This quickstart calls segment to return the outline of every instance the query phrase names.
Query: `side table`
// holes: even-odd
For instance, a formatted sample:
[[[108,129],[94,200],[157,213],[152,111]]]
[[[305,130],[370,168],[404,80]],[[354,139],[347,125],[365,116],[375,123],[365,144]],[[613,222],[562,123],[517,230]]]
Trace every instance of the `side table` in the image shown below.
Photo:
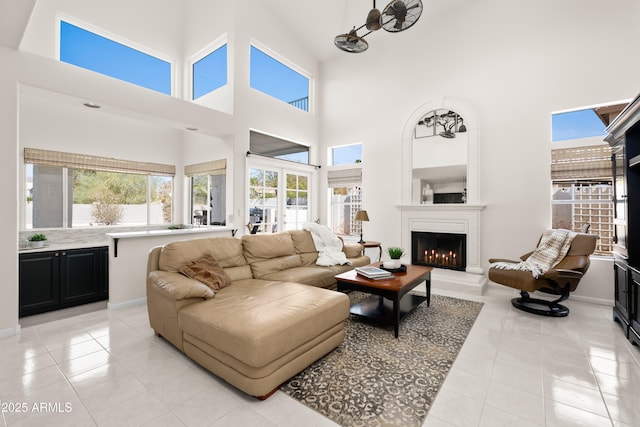
[[[379,252],[378,261],[381,261],[382,251],[382,247],[380,242],[372,241],[365,241],[367,242],[359,243],[364,246],[363,251],[363,255],[365,255],[365,250],[368,248],[378,248]]]

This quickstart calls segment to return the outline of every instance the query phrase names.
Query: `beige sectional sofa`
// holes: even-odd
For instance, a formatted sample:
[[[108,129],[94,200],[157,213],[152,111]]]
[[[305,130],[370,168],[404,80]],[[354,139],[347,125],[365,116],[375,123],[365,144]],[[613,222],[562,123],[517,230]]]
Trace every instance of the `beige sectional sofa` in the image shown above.
[[[202,366],[246,393],[260,397],[266,397],[288,379],[339,345],[344,338],[344,320],[349,316],[349,301],[347,296],[333,290],[336,286],[334,275],[371,262],[362,252],[362,246],[357,244],[344,245],[343,250],[351,264],[322,267],[315,264],[318,254],[310,234],[302,229],[285,233],[246,235],[241,238],[227,237],[208,238],[174,242],[151,250],[148,259],[147,300],[150,323],[156,334],[162,336]],[[215,291],[201,282],[179,273],[180,267],[207,254],[212,255],[231,280],[231,284]]]

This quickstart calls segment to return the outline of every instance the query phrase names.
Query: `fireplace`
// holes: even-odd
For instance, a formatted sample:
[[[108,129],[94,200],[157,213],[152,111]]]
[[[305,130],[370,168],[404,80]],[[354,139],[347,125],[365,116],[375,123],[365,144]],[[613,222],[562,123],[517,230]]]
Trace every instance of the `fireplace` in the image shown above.
[[[466,234],[435,232],[411,231],[411,250],[412,264],[422,265],[455,270],[466,271],[466,255],[467,251],[466,244]]]

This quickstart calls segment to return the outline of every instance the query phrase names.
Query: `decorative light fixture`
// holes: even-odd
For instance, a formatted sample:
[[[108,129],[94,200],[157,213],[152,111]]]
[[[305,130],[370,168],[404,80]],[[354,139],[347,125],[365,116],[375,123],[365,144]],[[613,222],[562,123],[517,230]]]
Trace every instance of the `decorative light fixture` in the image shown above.
[[[398,32],[406,30],[415,24],[421,15],[423,8],[421,0],[392,0],[381,12],[376,8],[375,0],[373,2],[373,8],[369,11],[364,24],[357,28],[354,27],[350,32],[338,35],[334,39],[334,44],[341,50],[352,53],[361,53],[368,49],[368,43],[363,39],[369,34],[382,28],[389,32]],[[366,34],[359,36],[356,32],[363,28],[369,30]]]
[[[467,131],[466,127],[464,124],[464,119],[455,112],[451,110],[435,110],[430,112],[419,121],[418,122],[415,131],[415,137],[420,138],[434,136],[438,135],[445,138],[451,139],[456,137],[456,133],[462,133]],[[428,131],[424,132],[419,130],[420,125],[426,127]]]
[[[358,210],[356,213],[354,220],[362,222],[363,221],[369,221],[369,218],[366,210]],[[357,243],[366,243],[363,239],[362,224],[361,223],[360,237],[360,241]]]

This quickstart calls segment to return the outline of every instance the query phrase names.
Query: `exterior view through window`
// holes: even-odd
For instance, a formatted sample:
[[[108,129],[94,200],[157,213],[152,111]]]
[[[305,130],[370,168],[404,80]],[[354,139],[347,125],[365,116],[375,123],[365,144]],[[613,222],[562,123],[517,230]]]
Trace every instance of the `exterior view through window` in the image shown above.
[[[126,226],[168,224],[172,222],[172,192],[173,178],[169,176],[157,176],[121,173],[41,165],[26,164],[26,187],[27,191],[25,228],[30,229],[43,228],[103,226]]]
[[[260,91],[285,102],[295,107],[307,112],[309,111],[309,78],[292,69],[253,46],[251,46],[250,57],[250,87]]]
[[[281,168],[250,168],[249,207],[249,222],[256,228],[256,232],[271,233],[302,228],[303,224],[309,221],[309,185],[310,177],[308,173],[292,171]]]
[[[192,80],[193,84],[192,91],[192,99],[195,100],[227,84],[227,45],[225,44],[197,61],[192,65]]]
[[[613,221],[614,217],[613,196],[613,178],[610,146],[603,140],[608,125],[627,104],[623,103],[552,114],[552,141],[554,145],[551,151],[552,227],[579,231],[586,226],[590,227],[589,232],[599,235],[595,253],[602,255],[610,255],[613,247]]]
[[[59,57],[60,61],[72,64],[93,71],[169,95],[172,93],[172,86],[171,63],[94,33],[60,20],[60,48]]]

